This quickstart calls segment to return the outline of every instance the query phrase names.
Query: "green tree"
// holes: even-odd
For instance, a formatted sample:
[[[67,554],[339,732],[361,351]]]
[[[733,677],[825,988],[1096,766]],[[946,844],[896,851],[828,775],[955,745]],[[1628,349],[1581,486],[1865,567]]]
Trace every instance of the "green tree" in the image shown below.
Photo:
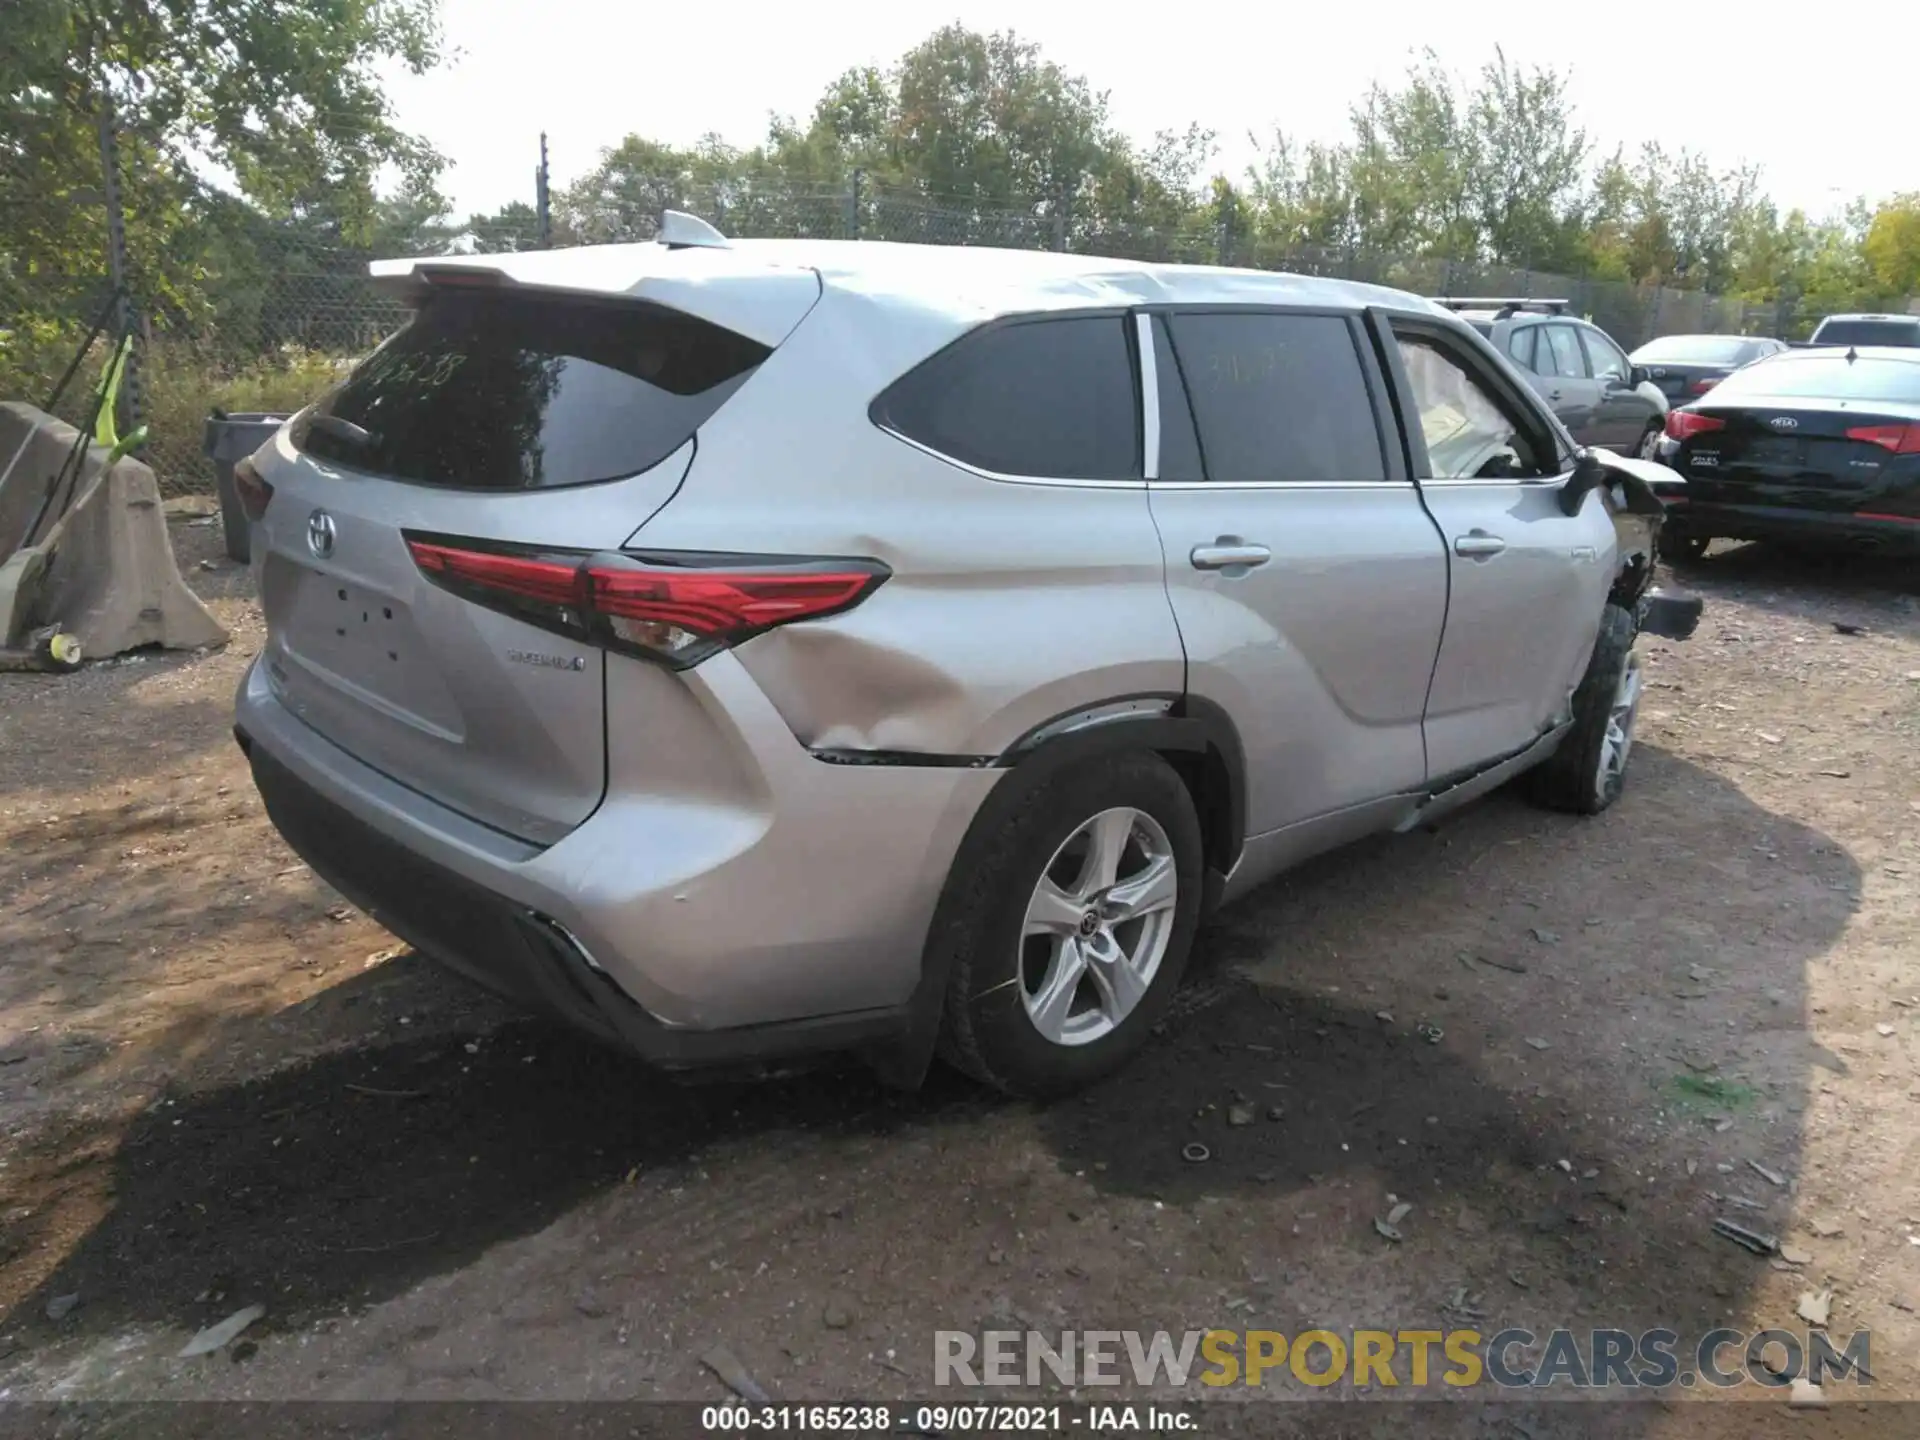
[[[1905,193],[1882,205],[1874,213],[1861,243],[1863,256],[1880,291],[1888,297],[1909,298],[1920,294],[1920,191]]]

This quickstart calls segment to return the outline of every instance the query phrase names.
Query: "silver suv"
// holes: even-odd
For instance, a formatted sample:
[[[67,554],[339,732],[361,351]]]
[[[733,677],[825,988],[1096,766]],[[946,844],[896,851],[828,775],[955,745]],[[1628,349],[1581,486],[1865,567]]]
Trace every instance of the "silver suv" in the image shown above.
[[[1463,322],[1413,295],[1327,280],[1034,253],[856,243],[740,242],[671,215],[661,244],[376,265],[416,318],[240,468],[269,640],[238,691],[237,731],[274,824],[321,876],[426,955],[670,1068],[857,1050],[898,1083],[917,1083],[935,1054],[1010,1092],[1058,1093],[1108,1072],[1143,1043],[1178,983],[1201,914],[1301,859],[1366,834],[1427,821],[1523,771],[1544,803],[1596,813],[1620,793],[1641,688],[1634,635],[1662,606],[1648,591],[1659,510],[1635,461],[1579,452],[1509,363]]]

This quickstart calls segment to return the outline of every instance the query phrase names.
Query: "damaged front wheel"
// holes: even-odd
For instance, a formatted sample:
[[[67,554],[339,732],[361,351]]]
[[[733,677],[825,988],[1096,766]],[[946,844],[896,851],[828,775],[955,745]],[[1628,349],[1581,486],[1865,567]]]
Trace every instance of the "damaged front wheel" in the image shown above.
[[[1633,615],[1622,606],[1607,605],[1588,669],[1573,697],[1573,726],[1554,755],[1532,772],[1529,785],[1535,801],[1550,808],[1581,814],[1596,814],[1610,806],[1621,792],[1632,748],[1642,689],[1642,668],[1634,647],[1636,628]]]

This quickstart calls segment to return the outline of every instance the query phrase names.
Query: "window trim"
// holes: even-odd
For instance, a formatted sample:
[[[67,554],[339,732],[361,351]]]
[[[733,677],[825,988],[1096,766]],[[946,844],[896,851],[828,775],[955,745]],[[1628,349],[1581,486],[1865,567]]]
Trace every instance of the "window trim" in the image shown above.
[[[1201,481],[1149,481],[1153,489],[1168,494],[1195,491],[1273,491],[1340,490],[1378,491],[1384,487],[1412,484],[1399,448],[1391,442],[1397,426],[1387,378],[1380,370],[1366,332],[1366,311],[1330,304],[1281,304],[1254,302],[1172,302],[1138,306],[1136,313],[1143,317],[1159,317],[1165,322],[1167,342],[1178,367],[1181,392],[1186,399],[1206,479]],[[1194,411],[1171,322],[1180,316],[1210,314],[1289,316],[1332,318],[1343,322],[1367,391],[1383,473],[1381,480],[1261,480],[1225,481],[1213,479],[1198,415]]]
[[[1515,384],[1507,372],[1518,369],[1490,340],[1465,327],[1432,315],[1370,306],[1367,318],[1373,341],[1391,383],[1401,439],[1415,487],[1524,486],[1559,488],[1572,468],[1577,446],[1528,383]],[[1555,470],[1545,476],[1519,478],[1435,478],[1421,428],[1407,417],[1417,414],[1411,381],[1398,355],[1397,341],[1403,335],[1429,342],[1454,359],[1499,403],[1506,405],[1535,443],[1550,451]]]
[[[947,453],[896,428],[884,418],[882,401],[899,385],[949,351],[998,330],[1051,321],[1111,318],[1120,321],[1121,335],[1127,347],[1134,390],[1135,410],[1133,433],[1135,472],[1143,471],[1146,394],[1141,390],[1141,366],[1135,327],[1126,323],[1132,311],[1130,307],[1097,306],[1064,308],[1008,313],[967,329],[889,379],[867,404],[868,421],[884,434],[961,471],[998,483],[1084,489],[1144,490],[1148,483],[1141,472],[1127,479],[1098,479],[1010,474],[983,467]]]

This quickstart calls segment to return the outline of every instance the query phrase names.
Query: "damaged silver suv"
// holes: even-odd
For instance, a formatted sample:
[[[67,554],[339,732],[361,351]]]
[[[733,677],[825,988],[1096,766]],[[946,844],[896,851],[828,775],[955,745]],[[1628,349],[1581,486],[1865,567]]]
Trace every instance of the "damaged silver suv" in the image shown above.
[[[412,321],[240,469],[270,638],[237,695],[237,731],[274,824],[321,876],[426,955],[669,1068],[857,1050],[898,1083],[915,1084],[936,1054],[1008,1092],[1060,1093],[1110,1072],[1145,1042],[1176,989],[1202,912],[1309,856],[1375,831],[1410,828],[1520,775],[1543,804],[1593,814],[1621,793],[1641,691],[1635,633],[1651,623],[1681,634],[1699,611],[1649,595],[1658,505],[1635,461],[1577,449],[1521,376],[1464,322],[1409,294],[1322,279],[1034,253],[857,243],[729,242],[690,216],[668,216],[661,244],[378,264],[375,275],[416,309]]]

